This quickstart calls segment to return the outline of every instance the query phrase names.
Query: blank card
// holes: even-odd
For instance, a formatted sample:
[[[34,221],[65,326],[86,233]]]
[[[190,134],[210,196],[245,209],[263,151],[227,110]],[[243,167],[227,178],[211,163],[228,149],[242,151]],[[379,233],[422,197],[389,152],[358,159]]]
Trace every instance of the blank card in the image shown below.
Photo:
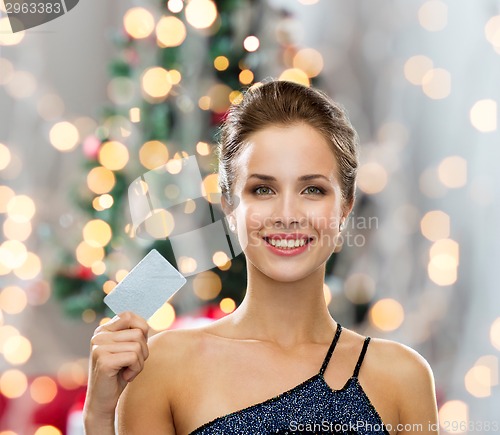
[[[131,311],[147,320],[178,290],[186,283],[186,278],[162,256],[157,250],[153,249],[130,271],[104,299],[107,306],[116,314],[126,311]]]

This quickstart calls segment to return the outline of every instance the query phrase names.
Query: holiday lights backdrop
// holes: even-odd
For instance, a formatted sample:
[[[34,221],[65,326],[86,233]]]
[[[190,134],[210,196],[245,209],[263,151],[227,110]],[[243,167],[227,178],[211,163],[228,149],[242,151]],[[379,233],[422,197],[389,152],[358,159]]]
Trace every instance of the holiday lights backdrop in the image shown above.
[[[346,107],[362,141],[357,204],[349,221],[344,246],[330,259],[324,294],[334,317],[363,334],[398,340],[420,351],[434,368],[443,433],[483,433],[478,425],[499,420],[498,361],[500,346],[500,298],[497,288],[500,236],[498,231],[500,190],[498,116],[500,61],[500,8],[495,0],[476,2],[439,0],[394,2],[304,0],[123,2],[109,6],[90,0],[55,21],[26,32],[10,34],[6,17],[0,18],[0,312],[0,429],[21,433],[52,434],[64,430],[66,414],[54,405],[62,392],[75,392],[73,402],[86,383],[88,340],[96,326],[110,317],[101,300],[153,246],[175,264],[166,233],[151,233],[152,241],[135,237],[126,196],[129,183],[147,171],[189,155],[196,155],[203,174],[203,191],[216,192],[213,151],[215,130],[230,102],[237,100],[242,89],[272,76],[318,86]],[[191,325],[232,312],[244,296],[244,256],[230,260],[214,252],[214,269],[189,278],[185,287],[149,321],[155,331]],[[458,421],[455,430],[445,430],[445,421]],[[51,403],[59,419],[48,416]],[[188,271],[188,260],[176,267]],[[44,405],[45,417],[35,414]]]

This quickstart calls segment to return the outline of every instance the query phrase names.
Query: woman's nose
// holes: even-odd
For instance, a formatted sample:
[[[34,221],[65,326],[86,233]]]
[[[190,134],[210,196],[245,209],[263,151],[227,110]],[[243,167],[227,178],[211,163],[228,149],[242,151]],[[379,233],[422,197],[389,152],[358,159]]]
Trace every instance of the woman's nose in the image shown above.
[[[291,193],[281,194],[275,204],[274,217],[275,222],[280,222],[287,226],[288,226],[295,222],[299,222],[303,220],[306,216],[306,210],[303,210],[303,206],[301,203],[300,198],[298,198]]]

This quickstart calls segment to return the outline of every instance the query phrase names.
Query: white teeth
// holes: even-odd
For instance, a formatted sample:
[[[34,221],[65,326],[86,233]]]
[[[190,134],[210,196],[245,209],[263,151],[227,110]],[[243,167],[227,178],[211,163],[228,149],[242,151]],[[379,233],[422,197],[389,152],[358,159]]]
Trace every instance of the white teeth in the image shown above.
[[[305,239],[285,240],[277,239],[279,240],[273,239],[268,239],[269,243],[276,247],[284,249],[288,249],[306,245],[306,241]]]

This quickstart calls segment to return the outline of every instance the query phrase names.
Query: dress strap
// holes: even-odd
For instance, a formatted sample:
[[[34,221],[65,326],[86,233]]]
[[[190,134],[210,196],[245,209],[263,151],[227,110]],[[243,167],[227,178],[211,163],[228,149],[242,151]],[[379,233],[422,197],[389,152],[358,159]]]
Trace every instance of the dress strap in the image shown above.
[[[357,378],[359,373],[360,368],[362,364],[367,348],[370,341],[370,337],[368,336],[367,336],[364,341],[363,347],[359,356],[355,369],[353,373],[353,377]]]
[[[338,340],[340,336],[342,330],[342,326],[337,321],[337,327],[335,335],[329,348],[326,356],[324,360],[321,368],[319,372],[320,375],[323,375],[325,371],[330,359]]]

